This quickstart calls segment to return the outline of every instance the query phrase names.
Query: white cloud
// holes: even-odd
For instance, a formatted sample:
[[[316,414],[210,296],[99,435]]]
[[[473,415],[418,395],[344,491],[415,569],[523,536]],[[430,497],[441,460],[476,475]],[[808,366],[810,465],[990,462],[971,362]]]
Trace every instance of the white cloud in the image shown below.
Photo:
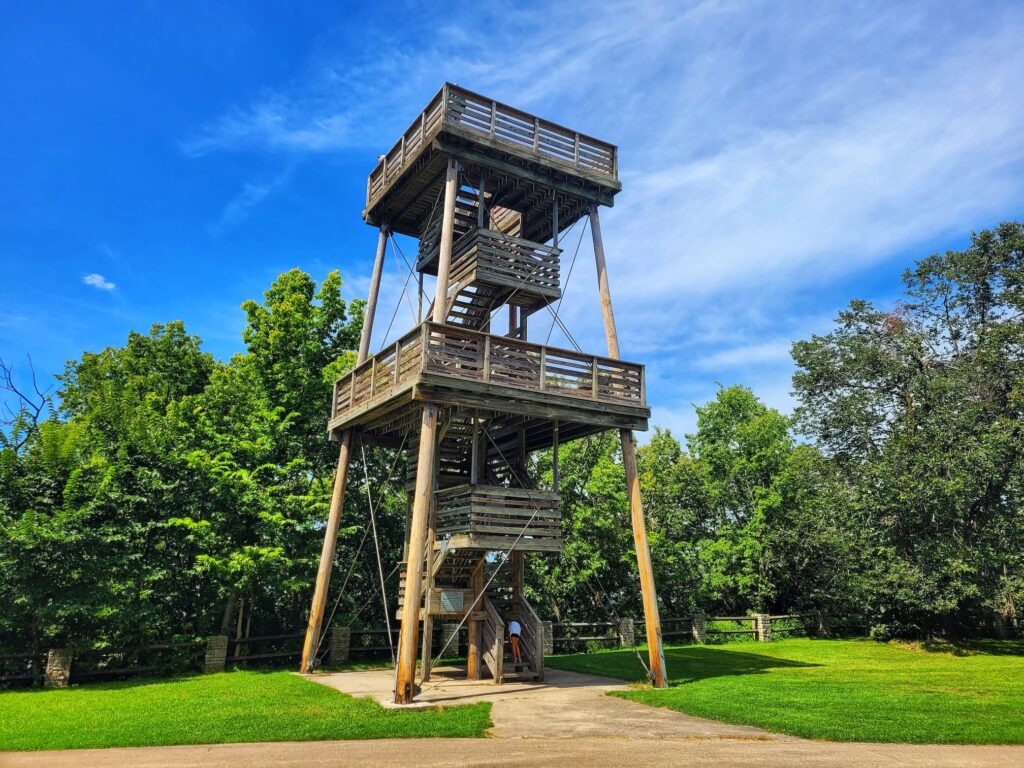
[[[104,291],[112,291],[116,288],[116,284],[108,280],[102,275],[98,273],[91,273],[83,277],[83,283]]]
[[[727,369],[769,364],[789,363],[791,340],[774,340],[764,342],[721,349],[697,359],[695,365],[699,368],[708,370]]]
[[[276,191],[285,186],[290,181],[295,165],[291,164],[286,169],[270,180],[258,182],[247,182],[243,184],[242,188],[225,206],[218,221],[212,228],[215,233],[222,234],[227,230],[244,222],[250,215],[253,209],[257,207]]]
[[[578,4],[520,6],[514,12],[475,2],[472,23],[448,21],[471,16],[440,9],[407,39],[370,27],[332,47],[327,40],[297,80],[214,118],[184,144],[186,152],[254,151],[297,154],[366,150],[368,161],[389,148],[445,78],[618,144],[624,189],[613,209],[601,212],[623,354],[651,363],[649,384],[656,409],[683,425],[691,403],[757,365],[757,380],[748,383],[780,407],[790,404],[788,342],[819,330],[842,304],[862,291],[853,278],[879,263],[1018,214],[1024,198],[1024,100],[1019,84],[1024,78],[1024,16],[1013,5],[974,9],[941,5],[696,2],[610,2],[592,3],[581,17]],[[560,314],[585,349],[601,351],[604,343],[587,234]],[[239,195],[243,209],[267,196],[258,185]],[[396,273],[388,272],[382,289],[397,301]],[[511,66],[494,51],[529,51]],[[530,323],[545,335],[550,319],[544,313]],[[551,343],[567,343],[556,328]],[[576,232],[562,246],[575,249]]]

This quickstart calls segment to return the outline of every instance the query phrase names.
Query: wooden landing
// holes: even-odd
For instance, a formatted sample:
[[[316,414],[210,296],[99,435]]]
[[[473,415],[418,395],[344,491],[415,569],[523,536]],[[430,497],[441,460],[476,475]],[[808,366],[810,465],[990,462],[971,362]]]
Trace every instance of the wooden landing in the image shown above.
[[[413,403],[433,402],[448,406],[516,415],[532,419],[583,425],[588,433],[610,428],[646,429],[651,410],[646,405],[644,366],[450,326],[426,322],[335,383],[329,431],[333,437],[346,428],[361,427],[384,438],[403,432],[417,420]]]
[[[364,219],[371,224],[387,223],[394,231],[419,238],[443,183],[447,155],[456,156],[476,185],[484,186],[488,198],[501,200],[503,205],[523,213],[523,238],[544,243],[551,238],[552,199],[559,203],[559,222],[564,229],[585,214],[588,204],[613,205],[613,197],[620,189],[617,147],[451,84],[447,82],[369,175]]]

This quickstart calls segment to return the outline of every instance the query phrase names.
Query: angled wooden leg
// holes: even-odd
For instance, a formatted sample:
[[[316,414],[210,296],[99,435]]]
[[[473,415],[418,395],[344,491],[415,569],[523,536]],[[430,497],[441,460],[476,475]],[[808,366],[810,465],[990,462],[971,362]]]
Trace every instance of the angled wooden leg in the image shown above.
[[[631,429],[622,429],[620,433],[622,451],[630,502],[632,527],[640,577],[648,644],[652,683],[657,688],[667,687],[667,680],[656,591],[648,542],[636,463],[635,443]],[[610,358],[620,359],[617,332],[609,286],[600,223],[596,206],[591,206],[589,213],[598,277],[598,283],[607,342]]]
[[[321,555],[302,653],[300,672],[311,672],[313,668],[320,635],[332,567],[336,549],[338,532],[343,504],[352,444],[352,431],[345,431],[341,437],[338,462]]]
[[[406,570],[405,598],[403,602],[396,678],[395,703],[402,704],[412,703],[414,696],[418,632],[422,601],[423,572],[429,513],[438,419],[438,406],[429,403],[424,406],[421,421],[420,440]]]

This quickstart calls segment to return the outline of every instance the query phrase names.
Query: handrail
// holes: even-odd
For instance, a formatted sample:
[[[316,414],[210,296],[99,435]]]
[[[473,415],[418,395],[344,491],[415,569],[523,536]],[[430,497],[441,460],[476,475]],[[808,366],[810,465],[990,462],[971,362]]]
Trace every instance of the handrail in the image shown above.
[[[538,674],[541,681],[544,677],[544,626],[536,612],[525,597],[521,595],[519,600],[523,615],[523,625],[531,625],[534,642],[534,647],[530,649],[531,669]]]
[[[484,646],[481,656],[491,672],[495,683],[500,683],[503,672],[505,624],[490,600],[485,594],[482,599],[482,606],[487,614],[484,624]],[[490,637],[490,647],[487,647],[488,634]]]
[[[392,395],[402,384],[424,372],[440,375],[587,399],[598,402],[646,405],[646,380],[643,365],[598,355],[586,354],[461,327],[426,321],[334,383],[332,418],[357,407],[368,406]]]
[[[383,194],[389,182],[398,177],[409,163],[446,124],[479,135],[521,151],[527,151],[544,159],[617,181],[618,175],[618,148],[614,145],[528,113],[450,83],[445,83],[437,93],[370,173],[367,183],[367,207],[372,206]]]
[[[600,355],[585,353],[549,345],[545,345],[505,336],[494,336],[483,331],[427,321],[423,324],[431,326],[431,330],[442,330],[457,334],[473,335],[479,337],[485,337],[490,336],[504,344],[530,349],[535,349],[539,351],[542,347],[549,352],[555,352],[568,357],[573,357],[582,362],[592,360],[612,365],[618,365],[642,368],[640,364]]]

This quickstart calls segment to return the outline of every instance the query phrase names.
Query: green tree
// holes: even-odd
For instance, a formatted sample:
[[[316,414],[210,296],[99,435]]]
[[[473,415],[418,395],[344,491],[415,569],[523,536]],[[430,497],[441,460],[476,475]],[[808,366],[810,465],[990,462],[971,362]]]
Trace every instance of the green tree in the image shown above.
[[[1022,392],[1024,225],[1010,222],[972,236],[970,248],[925,258],[904,274],[906,300],[889,312],[863,301],[853,301],[831,332],[794,345],[793,356],[799,368],[793,382],[800,404],[796,417],[803,432],[815,438],[855,487],[857,512],[869,537],[863,567],[872,585],[871,608],[878,621],[900,632],[973,631],[993,612],[1011,613],[1020,593],[1015,574],[1021,573],[1022,527],[1020,488]]]

